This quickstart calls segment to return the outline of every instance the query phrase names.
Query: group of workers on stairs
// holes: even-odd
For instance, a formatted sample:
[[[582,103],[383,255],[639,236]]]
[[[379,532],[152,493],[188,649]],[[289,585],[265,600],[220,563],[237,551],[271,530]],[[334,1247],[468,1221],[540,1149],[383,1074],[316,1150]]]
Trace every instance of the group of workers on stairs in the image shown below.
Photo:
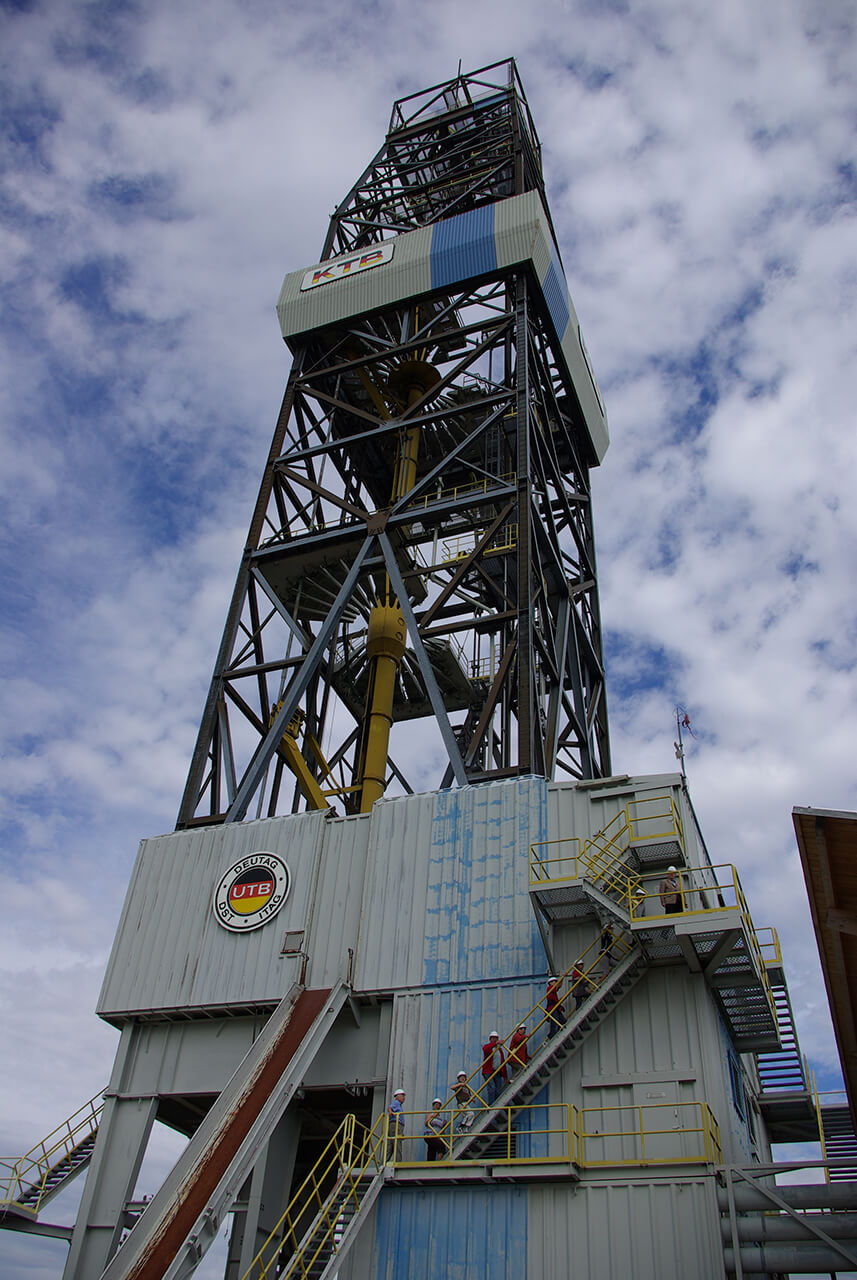
[[[470,1131],[479,1107],[492,1107],[510,1081],[526,1067],[530,1057],[528,1025],[524,1022],[517,1025],[505,1043],[496,1031],[492,1031],[482,1047],[481,1086],[477,1089],[472,1088],[467,1072],[461,1069],[450,1087],[455,1103],[453,1125],[441,1098],[435,1097],[425,1118],[423,1134],[426,1145],[426,1160],[430,1162],[449,1158],[451,1138]],[[576,1011],[606,976],[617,960],[617,937],[609,921],[604,926],[599,939],[599,949],[595,962],[586,967],[582,957],[563,978],[548,978],[545,996],[535,1009],[543,1011],[548,1039],[566,1024],[567,1016],[563,1001],[574,998]],[[388,1160],[401,1159],[401,1143],[405,1136],[403,1111],[406,1094],[402,1088],[395,1090],[388,1112],[389,1124]],[[561,990],[566,979],[567,990]]]

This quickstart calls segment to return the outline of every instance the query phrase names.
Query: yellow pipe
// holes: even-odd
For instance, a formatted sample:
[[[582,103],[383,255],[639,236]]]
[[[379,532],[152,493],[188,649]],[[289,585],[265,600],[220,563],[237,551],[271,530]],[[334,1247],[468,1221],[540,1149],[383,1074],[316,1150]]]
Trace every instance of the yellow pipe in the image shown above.
[[[368,812],[375,801],[383,795],[385,789],[389,738],[391,727],[396,674],[405,651],[406,631],[405,622],[397,600],[383,604],[379,601],[370,612],[367,646],[367,655],[372,665],[368,700],[369,710],[366,725],[365,748],[360,775],[360,813]]]

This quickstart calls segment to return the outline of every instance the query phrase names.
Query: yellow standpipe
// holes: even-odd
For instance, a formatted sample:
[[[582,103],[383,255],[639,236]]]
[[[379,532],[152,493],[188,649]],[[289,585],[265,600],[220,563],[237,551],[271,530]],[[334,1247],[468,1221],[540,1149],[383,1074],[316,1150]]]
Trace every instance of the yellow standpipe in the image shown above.
[[[360,813],[368,812],[385,791],[389,738],[391,728],[396,675],[405,651],[406,627],[398,600],[389,601],[389,592],[386,602],[377,601],[370,614],[368,627],[367,656],[370,666],[366,717],[357,783],[360,791]],[[395,368],[389,377],[389,388],[400,401],[412,407],[439,379],[438,369],[424,361],[408,360]],[[394,470],[391,503],[409,493],[416,479],[421,427],[417,424],[407,429],[400,441]]]
[[[397,600],[391,601],[377,602],[370,614],[368,630],[367,655],[371,665],[367,704],[369,708],[365,728],[365,743],[360,778],[360,813],[368,812],[375,801],[383,795],[385,789],[389,738],[393,718],[392,714],[396,675],[405,650],[406,636],[405,621]]]

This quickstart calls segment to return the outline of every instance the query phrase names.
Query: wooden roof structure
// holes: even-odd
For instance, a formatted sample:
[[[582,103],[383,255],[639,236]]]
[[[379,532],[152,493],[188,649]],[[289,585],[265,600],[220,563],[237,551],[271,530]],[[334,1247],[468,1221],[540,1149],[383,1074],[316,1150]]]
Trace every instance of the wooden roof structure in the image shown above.
[[[793,819],[834,1027],[852,1118],[857,1129],[857,953],[857,813],[794,807]]]

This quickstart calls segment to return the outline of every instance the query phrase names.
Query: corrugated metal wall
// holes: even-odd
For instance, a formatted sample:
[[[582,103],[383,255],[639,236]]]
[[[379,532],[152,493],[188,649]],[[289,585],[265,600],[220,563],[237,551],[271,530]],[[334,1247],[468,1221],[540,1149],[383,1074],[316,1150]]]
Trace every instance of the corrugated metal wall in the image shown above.
[[[544,972],[545,956],[528,898],[529,846],[545,832],[545,784],[541,779],[526,778],[382,802],[375,806],[355,977],[357,989],[398,988],[494,979]]]
[[[341,1280],[507,1280],[688,1280],[723,1280],[724,1271],[713,1177],[683,1177],[676,1179],[593,1180],[576,1186],[572,1183],[385,1189],[340,1273]]]
[[[530,1189],[527,1270],[521,1274],[541,1280],[568,1280],[576,1275],[591,1280],[722,1280],[724,1273],[713,1178],[669,1180],[643,1178],[626,1181],[589,1182],[571,1193],[568,1187],[558,1185]],[[500,1270],[499,1276],[512,1276],[513,1272]]]
[[[375,1280],[496,1280],[525,1280],[526,1276],[542,1277],[544,1273],[527,1269],[527,1233],[528,1193],[526,1187],[498,1185],[484,1188],[385,1189],[379,1200],[376,1213],[372,1274]]]
[[[300,958],[280,955],[286,930],[303,930],[310,961],[307,983],[322,987],[346,975],[349,947],[355,951],[353,981],[357,990],[387,990],[528,975],[545,971],[544,953],[527,893],[529,846],[545,832],[545,783],[530,778],[379,802],[369,816],[334,820],[319,812],[177,833],[142,842],[99,1001],[100,1014],[258,1003],[280,999],[300,971]],[[264,927],[237,935],[221,928],[211,910],[211,897],[221,875],[242,856],[263,850],[280,854],[290,866],[292,881],[288,900],[276,917]]]
[[[280,955],[285,930],[305,930],[313,889],[316,864],[327,823],[324,813],[309,813],[291,817],[187,831],[142,841],[97,1007],[100,1014],[168,1008],[200,1007],[279,1000],[299,974],[299,961]],[[221,876],[242,856],[263,850],[281,855],[292,872],[290,894],[279,914],[265,927],[243,934],[230,933],[218,924],[211,909],[212,895]]]
[[[481,1064],[481,1047],[495,1028],[505,1039],[544,993],[544,981],[531,979],[524,981],[476,985],[417,992],[398,996],[394,1002],[392,1036],[392,1057],[388,1077],[390,1088],[404,1087],[408,1094],[407,1110],[427,1110],[434,1096],[447,1097],[458,1072],[463,1069],[469,1074]]]

